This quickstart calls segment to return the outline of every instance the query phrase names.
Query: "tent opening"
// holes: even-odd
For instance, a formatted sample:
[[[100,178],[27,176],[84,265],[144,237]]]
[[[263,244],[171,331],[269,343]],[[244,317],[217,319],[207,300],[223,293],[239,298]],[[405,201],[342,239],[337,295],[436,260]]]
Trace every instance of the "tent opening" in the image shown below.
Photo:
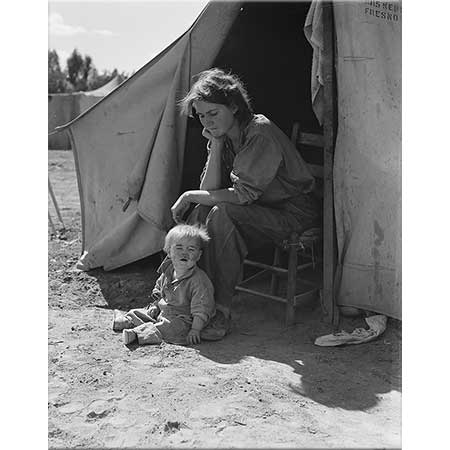
[[[246,86],[251,99],[255,113],[264,114],[275,123],[290,137],[293,122],[299,122],[303,131],[318,133],[322,131],[311,107],[311,72],[312,48],[304,36],[303,27],[311,2],[250,2],[244,4],[212,66],[231,71],[239,75]],[[205,140],[201,134],[202,128],[198,119],[189,117],[187,132],[182,183],[179,192],[198,188],[200,175],[206,160],[206,149]],[[319,164],[322,162],[310,160],[311,155],[303,155],[308,162]]]

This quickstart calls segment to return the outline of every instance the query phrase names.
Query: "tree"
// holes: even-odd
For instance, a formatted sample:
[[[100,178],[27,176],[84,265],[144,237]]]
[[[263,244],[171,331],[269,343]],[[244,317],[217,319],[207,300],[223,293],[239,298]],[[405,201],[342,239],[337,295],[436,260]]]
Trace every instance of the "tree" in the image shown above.
[[[65,74],[61,70],[59,61],[59,57],[56,50],[48,50],[48,93],[61,93],[65,92],[66,88],[65,81]]]
[[[93,90],[103,86],[116,76],[119,76],[119,81],[122,82],[128,78],[128,74],[124,72],[120,73],[116,68],[112,71],[105,70],[101,73],[98,72],[94,65],[92,57],[88,55],[82,56],[80,52],[75,48],[66,62],[66,66],[62,71],[56,50],[48,50],[48,93],[62,93],[80,91]]]
[[[93,68],[92,59],[89,55],[86,55],[84,59],[84,61],[82,69],[82,74],[83,82],[87,89],[87,87],[88,77],[90,72]]]
[[[93,68],[92,58],[88,55],[82,56],[79,51],[75,48],[70,56],[67,60],[67,66],[68,78],[70,83],[75,91],[85,91],[88,87],[88,79],[89,75]]]

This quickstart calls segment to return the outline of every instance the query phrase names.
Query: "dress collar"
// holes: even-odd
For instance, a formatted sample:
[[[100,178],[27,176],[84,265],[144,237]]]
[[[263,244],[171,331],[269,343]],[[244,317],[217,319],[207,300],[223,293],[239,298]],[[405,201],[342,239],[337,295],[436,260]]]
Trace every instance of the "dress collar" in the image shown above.
[[[254,115],[252,115],[248,120],[240,125],[239,147],[239,148],[243,146],[245,142],[247,135],[248,128],[254,117]],[[232,141],[228,136],[226,136],[225,141],[226,146],[235,154],[239,153],[239,149],[235,149],[233,146]]]

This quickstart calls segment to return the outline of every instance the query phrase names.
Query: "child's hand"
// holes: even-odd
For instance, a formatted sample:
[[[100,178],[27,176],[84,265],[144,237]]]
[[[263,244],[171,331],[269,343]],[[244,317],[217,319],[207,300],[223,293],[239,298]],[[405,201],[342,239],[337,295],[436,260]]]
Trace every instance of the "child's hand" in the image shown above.
[[[200,330],[192,329],[188,332],[187,339],[188,344],[198,344],[201,342],[200,335]]]

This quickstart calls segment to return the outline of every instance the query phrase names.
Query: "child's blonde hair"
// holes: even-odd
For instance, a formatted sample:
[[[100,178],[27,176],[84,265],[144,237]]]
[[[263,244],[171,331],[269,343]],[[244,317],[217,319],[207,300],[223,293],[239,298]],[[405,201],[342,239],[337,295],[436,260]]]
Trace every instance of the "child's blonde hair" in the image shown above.
[[[170,229],[165,238],[164,250],[168,255],[171,245],[176,241],[182,238],[187,237],[196,239],[201,249],[205,248],[208,243],[210,239],[205,227],[200,225],[195,225],[181,224],[177,225]]]

